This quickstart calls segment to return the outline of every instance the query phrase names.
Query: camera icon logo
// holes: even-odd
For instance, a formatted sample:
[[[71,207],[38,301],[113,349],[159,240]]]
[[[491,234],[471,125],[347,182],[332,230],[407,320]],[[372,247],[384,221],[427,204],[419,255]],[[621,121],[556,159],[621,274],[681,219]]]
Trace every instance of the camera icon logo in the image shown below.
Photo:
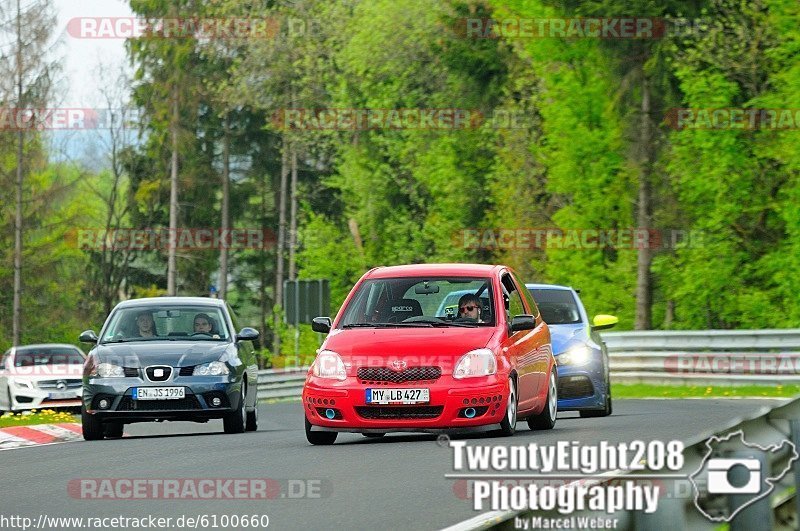
[[[703,516],[713,522],[729,522],[744,509],[753,505],[760,500],[766,500],[775,489],[777,484],[793,467],[800,457],[792,440],[783,439],[772,444],[763,445],[745,440],[741,429],[722,436],[712,436],[704,443],[707,451],[696,470],[688,476],[694,491],[694,505]],[[788,463],[783,458],[788,456]]]
[[[761,488],[761,466],[758,459],[736,458],[716,458],[708,460],[707,467],[708,472],[707,481],[707,489],[710,494],[758,494]],[[745,477],[747,481],[739,481]]]

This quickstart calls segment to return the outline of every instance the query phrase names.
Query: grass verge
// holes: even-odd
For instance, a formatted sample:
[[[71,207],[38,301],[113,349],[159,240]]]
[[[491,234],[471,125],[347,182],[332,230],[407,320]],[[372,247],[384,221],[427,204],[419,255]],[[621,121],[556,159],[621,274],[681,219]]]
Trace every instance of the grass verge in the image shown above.
[[[617,398],[691,398],[695,397],[712,398],[746,397],[765,398],[790,398],[800,394],[800,385],[787,385],[765,386],[754,385],[732,386],[676,386],[668,385],[662,386],[643,384],[612,384],[612,397]]]
[[[16,414],[8,412],[0,417],[0,428],[19,426],[42,424],[50,424],[70,422],[78,422],[79,418],[74,414],[64,411],[57,411],[49,409],[43,410],[33,410],[29,412],[18,413]]]

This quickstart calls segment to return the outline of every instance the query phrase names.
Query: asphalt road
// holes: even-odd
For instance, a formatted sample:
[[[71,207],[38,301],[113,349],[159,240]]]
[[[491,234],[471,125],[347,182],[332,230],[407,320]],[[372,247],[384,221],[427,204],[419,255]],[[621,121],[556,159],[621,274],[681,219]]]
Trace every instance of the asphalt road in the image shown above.
[[[470,501],[462,498],[454,480],[443,477],[452,471],[452,449],[438,444],[434,435],[391,434],[382,439],[369,439],[357,434],[340,434],[335,446],[311,447],[305,440],[300,402],[260,406],[260,431],[238,435],[223,435],[221,420],[205,424],[179,423],[127,425],[124,439],[73,443],[0,451],[0,516],[28,516],[38,521],[39,515],[85,517],[171,517],[173,530],[178,516],[217,515],[218,528],[222,529],[220,515],[268,515],[270,529],[439,529],[476,516]],[[560,440],[624,442],[637,439],[693,441],[725,426],[737,417],[751,415],[775,402],[766,400],[621,400],[614,402],[615,414],[608,418],[580,419],[573,413],[560,414],[555,428],[548,432],[531,432],[522,421],[514,438],[467,437],[472,445],[479,442],[496,445],[552,444]],[[268,489],[273,499],[245,500],[82,499],[75,480],[84,478],[271,478],[281,484],[281,493]],[[311,489],[313,495],[299,498],[301,491]]]

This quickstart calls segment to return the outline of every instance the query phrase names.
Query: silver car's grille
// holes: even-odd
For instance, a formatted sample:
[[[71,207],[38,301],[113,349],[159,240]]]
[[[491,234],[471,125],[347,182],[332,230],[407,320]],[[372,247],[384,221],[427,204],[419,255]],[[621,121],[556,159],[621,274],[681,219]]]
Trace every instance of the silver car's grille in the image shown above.
[[[184,399],[160,400],[133,400],[131,396],[123,396],[116,411],[177,411],[203,409],[195,395],[187,395]]]
[[[150,366],[145,368],[145,373],[147,377],[150,381],[157,382],[165,381],[169,380],[173,370],[173,368],[168,366]]]
[[[36,382],[36,386],[40,389],[47,390],[70,390],[80,388],[82,385],[82,379],[55,379],[53,380],[43,380]]]

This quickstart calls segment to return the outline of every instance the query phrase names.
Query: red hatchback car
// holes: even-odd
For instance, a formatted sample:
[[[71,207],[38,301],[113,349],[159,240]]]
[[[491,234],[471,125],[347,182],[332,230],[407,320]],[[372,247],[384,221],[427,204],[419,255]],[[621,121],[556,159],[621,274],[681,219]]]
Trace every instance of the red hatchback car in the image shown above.
[[[333,444],[339,432],[358,432],[377,438],[391,431],[414,431],[431,432],[496,425],[503,435],[513,435],[517,419],[526,419],[531,429],[550,429],[555,425],[557,400],[556,369],[549,332],[527,288],[510,268],[498,265],[434,264],[381,267],[368,271],[353,288],[332,324],[328,316],[313,319],[314,331],[329,333],[308,373],[303,392],[306,437],[311,444]]]

